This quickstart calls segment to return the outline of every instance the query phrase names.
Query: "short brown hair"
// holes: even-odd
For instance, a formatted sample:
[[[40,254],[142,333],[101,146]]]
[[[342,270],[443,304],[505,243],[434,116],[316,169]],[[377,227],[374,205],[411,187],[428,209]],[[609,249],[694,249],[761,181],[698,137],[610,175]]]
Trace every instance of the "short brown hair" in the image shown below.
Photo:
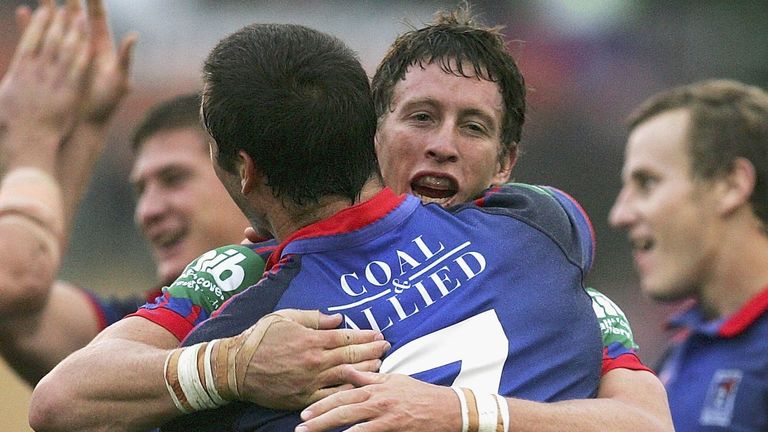
[[[768,223],[768,93],[757,87],[730,80],[706,80],[668,90],[652,96],[637,108],[628,119],[630,131],[657,114],[674,109],[686,109],[691,114],[687,133],[691,158],[692,176],[707,179],[730,172],[734,160],[739,157],[749,160],[755,168],[757,178],[755,187],[750,199],[754,211],[764,224]]]

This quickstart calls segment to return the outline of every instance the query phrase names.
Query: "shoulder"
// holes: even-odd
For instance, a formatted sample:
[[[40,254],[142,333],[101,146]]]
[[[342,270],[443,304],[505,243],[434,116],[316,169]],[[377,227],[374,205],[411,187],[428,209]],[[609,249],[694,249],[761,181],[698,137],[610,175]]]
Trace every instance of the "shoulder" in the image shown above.
[[[172,297],[191,299],[193,303],[200,306],[208,312],[215,310],[227,299],[233,295],[244,290],[258,282],[263,275],[265,263],[265,255],[258,245],[228,245],[211,250],[203,254],[189,264],[178,278],[165,290]]]
[[[595,235],[590,219],[579,203],[573,197],[555,187],[533,185],[522,183],[507,183],[487,190],[474,202],[452,209],[457,212],[469,208],[477,208],[486,213],[511,217],[536,229],[548,236],[556,243],[583,268],[587,269],[591,267],[595,245]]]

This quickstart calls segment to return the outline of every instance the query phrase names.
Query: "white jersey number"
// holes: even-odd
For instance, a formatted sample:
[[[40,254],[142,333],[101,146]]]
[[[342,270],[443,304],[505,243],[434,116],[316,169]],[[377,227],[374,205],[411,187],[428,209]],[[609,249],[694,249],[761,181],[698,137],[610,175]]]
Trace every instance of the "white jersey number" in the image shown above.
[[[508,341],[495,310],[489,310],[460,322],[409,342],[390,354],[382,363],[380,371],[386,373],[397,373],[410,375],[459,361],[461,362],[460,371],[453,384],[459,386],[489,393],[498,393],[500,385],[502,370],[508,354]]]

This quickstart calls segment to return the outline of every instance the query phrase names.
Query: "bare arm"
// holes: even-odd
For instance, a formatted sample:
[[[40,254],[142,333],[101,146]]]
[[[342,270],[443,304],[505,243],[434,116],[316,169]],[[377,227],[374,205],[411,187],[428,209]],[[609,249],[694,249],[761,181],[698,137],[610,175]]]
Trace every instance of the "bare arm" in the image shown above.
[[[305,422],[296,429],[302,432],[316,432],[361,423],[348,430],[383,431],[461,431],[461,413],[457,396],[451,389],[424,383],[403,375],[363,373],[348,369],[349,380],[360,387],[352,390],[337,393],[310,406],[301,414]],[[665,390],[656,377],[649,372],[617,369],[605,375],[601,381],[598,398],[545,403],[506,398],[509,411],[509,431],[519,432],[532,431],[544,432],[551,431],[673,431]]]
[[[87,346],[64,360],[40,382],[33,392],[30,410],[30,423],[36,431],[142,431],[158,426],[182,414],[171,398],[164,371],[165,361],[179,343],[172,334],[154,323],[139,317],[129,317],[108,328]],[[269,323],[263,319],[241,335],[217,340],[234,355],[212,358],[225,361],[214,365],[214,370],[232,368],[240,376],[248,375],[250,386],[240,388],[245,400],[268,400],[274,405],[289,407],[303,407],[338,387],[344,363],[365,370],[376,370],[380,363],[378,359],[389,346],[376,331],[331,330],[340,324],[341,317],[321,315],[316,311],[292,312],[291,318]],[[253,333],[263,335],[255,342],[247,336]],[[235,353],[250,353],[250,357],[236,356]],[[88,379],[83,379],[83,372],[88,370]]]
[[[88,343],[99,331],[99,317],[85,293],[55,279],[68,238],[75,209],[103,143],[108,118],[125,93],[132,39],[125,40],[119,52],[115,54],[100,0],[88,1],[90,17],[87,21],[78,0],[68,0],[65,7],[57,8],[54,0],[42,0],[34,15],[26,5],[17,9],[17,23],[23,34],[8,72],[0,85],[0,146],[5,175],[0,191],[0,260],[4,263],[0,274],[0,353],[27,382],[34,384],[65,356]]]
[[[25,314],[37,313],[46,303],[49,289],[60,264],[60,251],[64,227],[61,189],[55,178],[55,161],[61,140],[70,130],[75,118],[71,111],[78,103],[90,60],[87,36],[82,16],[72,15],[48,6],[39,8],[21,39],[8,72],[0,84],[0,146],[4,170],[0,193],[0,258],[3,264],[0,270],[0,326]]]
[[[169,350],[177,346],[179,342],[172,334],[156,324],[139,317],[130,317],[116,323],[103,331],[88,345],[65,359],[40,381],[33,392],[30,407],[30,426],[39,431],[53,430],[112,431],[148,430],[180,414],[171,400],[163,380],[163,366]]]
[[[72,131],[66,136],[66,141],[58,153],[56,176],[63,190],[64,228],[64,241],[61,247],[66,247],[75,213],[93,172],[94,167],[105,145],[110,122],[117,108],[130,89],[130,71],[132,52],[138,36],[132,33],[124,37],[116,49],[103,0],[88,0],[87,5],[88,22],[90,34],[90,45],[93,57],[87,81],[83,86],[83,97],[78,106],[71,106],[71,113],[77,113],[77,120]],[[20,6],[17,11],[17,26],[24,31],[30,22],[31,12],[27,6]],[[79,0],[67,0],[66,7],[70,14],[81,14],[81,5]],[[48,0],[43,3],[53,7],[53,3]]]
[[[0,328],[0,353],[9,365],[27,382],[34,385],[58,363],[71,353],[83,347],[97,335],[100,329],[98,317],[85,293],[71,285],[60,282],[55,282],[46,301],[45,306],[36,313],[27,313],[8,320]]]

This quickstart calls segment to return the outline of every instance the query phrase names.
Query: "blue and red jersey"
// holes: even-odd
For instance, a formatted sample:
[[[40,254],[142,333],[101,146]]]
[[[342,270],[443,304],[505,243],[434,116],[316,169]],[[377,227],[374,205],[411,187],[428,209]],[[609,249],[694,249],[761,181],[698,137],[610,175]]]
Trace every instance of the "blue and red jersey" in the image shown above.
[[[676,431],[681,432],[727,431],[760,432],[768,431],[768,286],[762,292],[753,298],[733,315],[715,320],[706,320],[699,307],[695,304],[671,320],[669,324],[677,333],[659,368],[659,376],[667,390],[673,420]]]
[[[319,309],[326,313],[342,313],[346,327],[381,330],[392,347],[382,363],[383,372],[404,373],[433,384],[466,386],[476,390],[539,401],[554,401],[595,396],[603,353],[598,321],[582,281],[593,260],[594,237],[587,217],[572,199],[556,189],[511,183],[488,191],[480,200],[447,210],[435,205],[423,205],[413,196],[397,196],[386,188],[374,198],[300,230],[281,243],[268,261],[268,273],[259,283],[227,301],[211,318],[194,329],[182,344],[188,345],[212,339],[237,335],[274,310],[286,308]],[[167,430],[288,430],[299,423],[298,413],[268,410],[246,403],[235,403],[218,410],[195,413],[168,424]]]
[[[223,246],[205,253],[189,264],[178,278],[169,287],[164,287],[158,295],[129,316],[141,316],[163,327],[174,335],[181,341],[189,334],[193,327],[204,321],[228,299],[233,295],[257,283],[262,277],[266,261],[277,246],[273,239],[257,244]]]

